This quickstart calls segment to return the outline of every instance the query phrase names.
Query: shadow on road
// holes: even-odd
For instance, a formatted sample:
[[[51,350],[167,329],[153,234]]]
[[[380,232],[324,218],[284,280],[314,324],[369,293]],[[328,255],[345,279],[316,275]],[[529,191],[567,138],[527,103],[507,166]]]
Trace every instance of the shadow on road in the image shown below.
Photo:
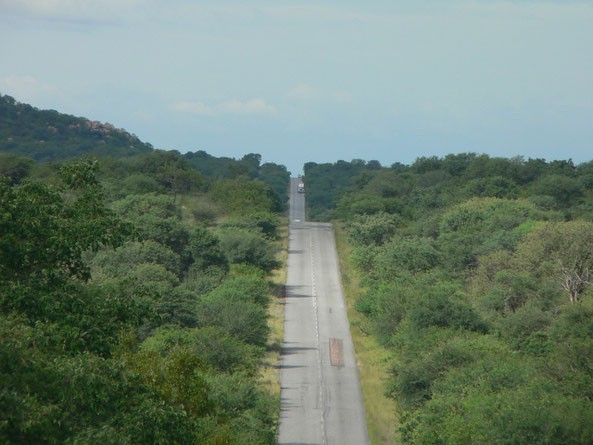
[[[314,351],[318,350],[318,348],[310,347],[282,347],[280,351],[281,355],[291,355],[300,353],[304,351]]]

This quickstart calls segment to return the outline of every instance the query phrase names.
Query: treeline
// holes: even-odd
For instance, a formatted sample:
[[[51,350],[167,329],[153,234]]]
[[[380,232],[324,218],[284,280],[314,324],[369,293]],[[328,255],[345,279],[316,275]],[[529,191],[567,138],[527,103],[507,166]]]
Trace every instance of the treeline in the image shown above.
[[[261,164],[261,154],[250,153],[237,160],[233,158],[221,157],[215,157],[202,150],[195,152],[188,152],[183,156],[188,160],[190,165],[202,174],[211,178],[234,178],[240,176],[244,176],[253,179],[258,179],[270,186],[278,196],[282,197],[283,201],[288,200],[288,188],[290,175],[285,166],[269,162]]]
[[[0,443],[153,443],[274,444],[280,402],[258,383],[263,357],[270,346],[267,308],[276,290],[268,275],[280,265],[276,257],[283,198],[259,178],[268,168],[259,165],[258,154],[251,164],[255,172],[208,176],[193,168],[189,159],[176,152],[155,151],[124,159],[105,158],[58,163],[39,163],[13,155],[2,155],[0,171]],[[280,165],[273,176],[288,187],[288,172]]]
[[[393,355],[386,392],[393,398],[401,422],[396,434],[401,443],[541,443],[576,444],[591,443],[593,432],[593,219],[593,162],[575,166],[571,161],[554,161],[495,158],[471,153],[419,159],[409,167],[397,164],[389,168],[367,168],[356,160],[346,169],[343,162],[331,165],[310,165],[306,172],[308,195],[321,192],[312,188],[337,176],[344,186],[326,207],[310,204],[312,210],[344,221],[353,247],[350,260],[361,273],[364,290],[356,308],[367,316],[362,330],[375,336]]]
[[[542,209],[559,210],[587,214],[587,207],[581,209],[578,203],[591,201],[584,198],[593,185],[593,161],[576,166],[570,161],[557,161],[547,162],[543,159],[505,158],[492,158],[487,155],[478,155],[473,152],[442,157],[420,157],[410,167],[396,162],[389,168],[384,168],[376,161],[354,160],[350,162],[341,161],[326,164],[306,163],[304,171],[308,187],[307,204],[310,213],[314,218],[331,219],[345,215],[338,208],[338,202],[351,191],[356,192],[356,203],[352,203],[354,213],[368,213],[380,208],[392,213],[391,207],[405,204],[416,213],[431,212],[474,197],[521,198],[527,199]],[[348,199],[344,198],[341,203],[344,208]]]
[[[381,165],[376,161],[371,161],[368,163],[362,160],[355,159],[351,162],[342,161],[342,160],[332,163],[319,164],[312,162],[308,162],[304,164],[304,172],[307,184],[307,197],[306,202],[308,217],[311,220],[329,221],[334,215],[334,211],[336,203],[345,190],[353,186],[353,179],[364,171],[381,169]]]

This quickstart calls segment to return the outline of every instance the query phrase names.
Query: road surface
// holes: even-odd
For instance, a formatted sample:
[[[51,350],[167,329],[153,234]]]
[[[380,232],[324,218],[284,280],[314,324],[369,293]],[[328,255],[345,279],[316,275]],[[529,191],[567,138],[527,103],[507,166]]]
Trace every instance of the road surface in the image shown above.
[[[278,441],[280,445],[303,445],[307,444],[332,445],[369,445],[363,401],[340,278],[333,230],[330,224],[305,222],[305,197],[297,192],[297,178],[291,178],[289,244],[287,269],[284,342],[280,361],[281,401],[281,412]]]

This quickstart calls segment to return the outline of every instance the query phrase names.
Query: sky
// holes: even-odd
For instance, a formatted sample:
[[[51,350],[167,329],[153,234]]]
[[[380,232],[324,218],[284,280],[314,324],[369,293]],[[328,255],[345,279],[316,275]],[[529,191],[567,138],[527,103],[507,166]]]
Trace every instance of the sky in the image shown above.
[[[574,160],[575,164],[593,159],[593,0],[513,0],[370,0],[364,1],[211,0],[0,0],[0,92],[42,109],[52,109],[116,125],[158,148],[186,151],[204,150],[216,156],[240,157],[249,152],[261,153],[263,161],[284,164],[296,175],[305,162],[331,162],[354,159],[379,160],[384,166],[397,162],[410,164],[419,156],[443,156],[450,153],[475,152],[498,156]]]

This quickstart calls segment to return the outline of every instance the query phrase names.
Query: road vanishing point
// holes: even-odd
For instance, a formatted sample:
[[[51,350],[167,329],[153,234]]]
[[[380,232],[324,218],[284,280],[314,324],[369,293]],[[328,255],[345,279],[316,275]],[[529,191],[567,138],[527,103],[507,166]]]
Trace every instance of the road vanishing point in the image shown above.
[[[305,195],[297,192],[298,178],[292,178],[290,193],[290,216],[285,303],[284,339],[280,361],[281,408],[278,443],[282,445],[366,445],[370,443],[367,429],[363,400],[342,287],[332,224],[305,222]]]

